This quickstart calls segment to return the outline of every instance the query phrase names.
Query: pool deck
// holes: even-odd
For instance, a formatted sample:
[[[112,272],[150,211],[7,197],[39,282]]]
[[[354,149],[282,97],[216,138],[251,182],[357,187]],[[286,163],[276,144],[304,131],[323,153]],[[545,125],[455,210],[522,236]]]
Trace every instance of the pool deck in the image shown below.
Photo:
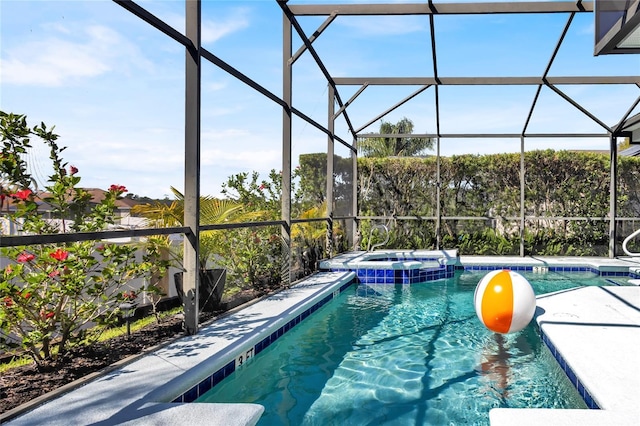
[[[34,401],[32,405],[0,416],[0,423],[7,419],[11,425],[112,425],[116,424],[155,425],[254,425],[260,418],[264,408],[255,404],[222,404],[170,403],[176,396],[185,392],[203,377],[225,366],[229,359],[221,356],[222,352],[242,354],[278,327],[282,328],[295,315],[333,294],[354,276],[353,272],[325,272],[312,276],[299,284],[223,317],[201,328],[198,335],[181,338],[144,356],[131,359],[104,374],[59,391],[60,396],[51,400]],[[544,337],[565,369],[574,373],[576,382],[601,410],[507,409],[493,409],[490,413],[491,426],[514,425],[640,425],[640,286],[608,286],[604,287],[586,287],[538,296],[536,320]],[[577,258],[525,258],[469,257],[461,256],[462,264],[486,264],[519,265],[540,262],[544,264],[574,264]],[[601,268],[626,268],[640,271],[640,258],[605,259],[591,258],[578,262]]]
[[[604,287],[583,287],[537,297],[536,320],[552,352],[579,391],[600,410],[506,409],[495,409],[490,412],[491,426],[557,424],[572,425],[639,425],[640,419],[640,286],[608,286]]]

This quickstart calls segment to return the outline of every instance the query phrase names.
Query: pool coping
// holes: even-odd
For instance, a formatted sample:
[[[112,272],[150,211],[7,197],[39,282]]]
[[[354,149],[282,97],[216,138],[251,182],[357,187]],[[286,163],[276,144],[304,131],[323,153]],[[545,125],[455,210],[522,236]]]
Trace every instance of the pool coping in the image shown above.
[[[637,392],[640,387],[640,300],[640,286],[604,286],[600,287],[581,287],[538,296],[536,319],[543,340],[573,385],[584,399],[589,410],[521,409],[498,408],[490,411],[491,426],[556,424],[571,425],[601,425],[605,424],[626,425],[640,424],[640,409],[637,399]]]
[[[316,304],[329,302],[328,295],[335,297],[342,287],[354,279],[355,272],[324,272],[313,275],[290,289],[284,290],[202,328],[198,335],[185,337],[111,371],[88,383],[11,420],[9,424],[26,424],[41,423],[66,425],[73,422],[82,423],[107,424],[133,422],[137,424],[156,424],[166,422],[173,424],[199,424],[197,420],[186,414],[182,403],[170,403],[176,390],[185,393],[203,374],[211,376],[228,364],[229,355],[215,357],[222,352],[234,351],[238,354],[245,353],[248,343],[254,346],[272,333],[265,326],[267,322],[274,328],[286,327],[293,315],[298,315]],[[521,264],[557,265],[585,264],[614,272],[619,268],[627,268],[628,273],[640,270],[640,259],[587,259],[576,262],[576,258],[538,258],[532,259],[499,257],[461,256],[460,262],[468,265],[487,266],[493,265],[510,266]],[[188,404],[210,424],[233,425],[237,424],[250,425],[258,421],[263,409],[255,404]],[[490,412],[491,425],[513,424],[513,414],[529,410],[540,414],[540,409],[495,409]],[[241,343],[239,334],[219,346],[210,342],[232,330],[237,331],[240,324],[244,336],[253,336]],[[269,318],[259,325],[251,315],[258,315],[260,311],[269,313]],[[584,417],[583,411],[593,412],[597,410],[578,410],[576,419]],[[572,354],[566,357],[565,364],[572,365]],[[571,414],[562,410],[551,410],[555,412],[562,411],[561,418]],[[212,414],[218,419],[220,423],[211,423]],[[507,421],[503,421],[504,410],[508,410]],[[238,322],[242,318],[249,321],[244,324]],[[562,347],[561,338],[555,347]],[[640,291],[640,287],[631,287]]]

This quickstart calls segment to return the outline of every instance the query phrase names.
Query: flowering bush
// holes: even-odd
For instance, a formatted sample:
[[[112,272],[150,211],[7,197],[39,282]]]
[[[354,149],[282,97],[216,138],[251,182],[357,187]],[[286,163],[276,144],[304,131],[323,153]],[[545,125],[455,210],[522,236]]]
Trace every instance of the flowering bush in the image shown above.
[[[73,345],[91,343],[97,338],[102,327],[93,326],[115,321],[119,315],[118,306],[120,302],[136,300],[138,294],[129,287],[132,280],[142,278],[152,291],[157,288],[155,284],[167,270],[168,264],[160,259],[161,242],[152,237],[147,240],[144,247],[104,242],[84,241],[4,247],[1,255],[9,262],[0,272],[0,330],[6,334],[19,338],[22,346],[38,364],[59,359]],[[61,232],[94,232],[104,230],[108,224],[113,222],[115,202],[127,189],[121,185],[112,185],[99,203],[91,204],[91,194],[79,187],[78,167],[65,164],[59,154],[66,148],[59,148],[56,142],[58,137],[43,124],[29,129],[25,116],[9,114],[0,111],[0,129],[2,140],[2,150],[0,158],[0,202],[4,204],[9,198],[16,210],[10,211],[7,204],[7,217],[25,235],[55,234]],[[37,191],[24,157],[31,145],[31,137],[39,137],[49,148],[53,171],[43,192]],[[44,218],[38,208],[41,203],[46,203],[54,221]],[[140,261],[136,261],[136,254],[139,250],[143,253]]]

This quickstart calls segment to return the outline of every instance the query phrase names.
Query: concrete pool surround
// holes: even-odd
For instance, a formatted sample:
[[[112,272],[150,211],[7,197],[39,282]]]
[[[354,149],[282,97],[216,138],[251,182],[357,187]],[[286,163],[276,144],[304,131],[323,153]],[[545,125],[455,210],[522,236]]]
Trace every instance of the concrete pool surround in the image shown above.
[[[362,277],[369,283],[390,283],[391,275],[396,283],[412,284],[419,277],[446,278],[457,270],[486,271],[504,268],[543,273],[549,271],[585,271],[612,278],[612,287],[584,287],[537,296],[536,320],[542,339],[590,408],[601,410],[494,409],[489,412],[490,425],[564,424],[569,425],[611,424],[622,425],[640,424],[640,409],[636,395],[640,387],[640,277],[640,259],[498,257],[458,256],[455,250],[436,251],[420,250],[348,252],[320,264],[322,271],[289,288],[222,317],[202,328],[199,334],[181,338],[146,355],[130,360],[119,367],[68,391],[56,398],[22,412],[17,409],[4,414],[0,419],[14,425],[125,424],[148,425],[162,424],[255,425],[265,409],[258,404],[219,404],[178,402],[193,400],[237,368],[244,366],[263,349]],[[615,278],[628,280],[628,286],[616,286]]]

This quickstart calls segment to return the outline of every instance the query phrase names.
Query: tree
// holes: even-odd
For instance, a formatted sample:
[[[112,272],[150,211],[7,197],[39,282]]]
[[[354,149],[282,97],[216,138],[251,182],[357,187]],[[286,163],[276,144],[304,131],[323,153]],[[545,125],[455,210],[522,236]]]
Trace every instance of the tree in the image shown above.
[[[423,155],[425,150],[429,150],[433,148],[433,141],[431,138],[403,137],[385,137],[383,138],[365,138],[358,142],[358,149],[361,155],[365,157],[385,157],[398,156],[411,157]],[[387,135],[394,134],[402,135],[412,133],[414,127],[413,122],[404,116],[398,123],[394,124],[382,120],[379,133]]]
[[[631,138],[627,137],[622,140],[622,141],[618,143],[617,148],[618,148],[618,152],[620,152],[626,149],[631,147],[630,139]]]

